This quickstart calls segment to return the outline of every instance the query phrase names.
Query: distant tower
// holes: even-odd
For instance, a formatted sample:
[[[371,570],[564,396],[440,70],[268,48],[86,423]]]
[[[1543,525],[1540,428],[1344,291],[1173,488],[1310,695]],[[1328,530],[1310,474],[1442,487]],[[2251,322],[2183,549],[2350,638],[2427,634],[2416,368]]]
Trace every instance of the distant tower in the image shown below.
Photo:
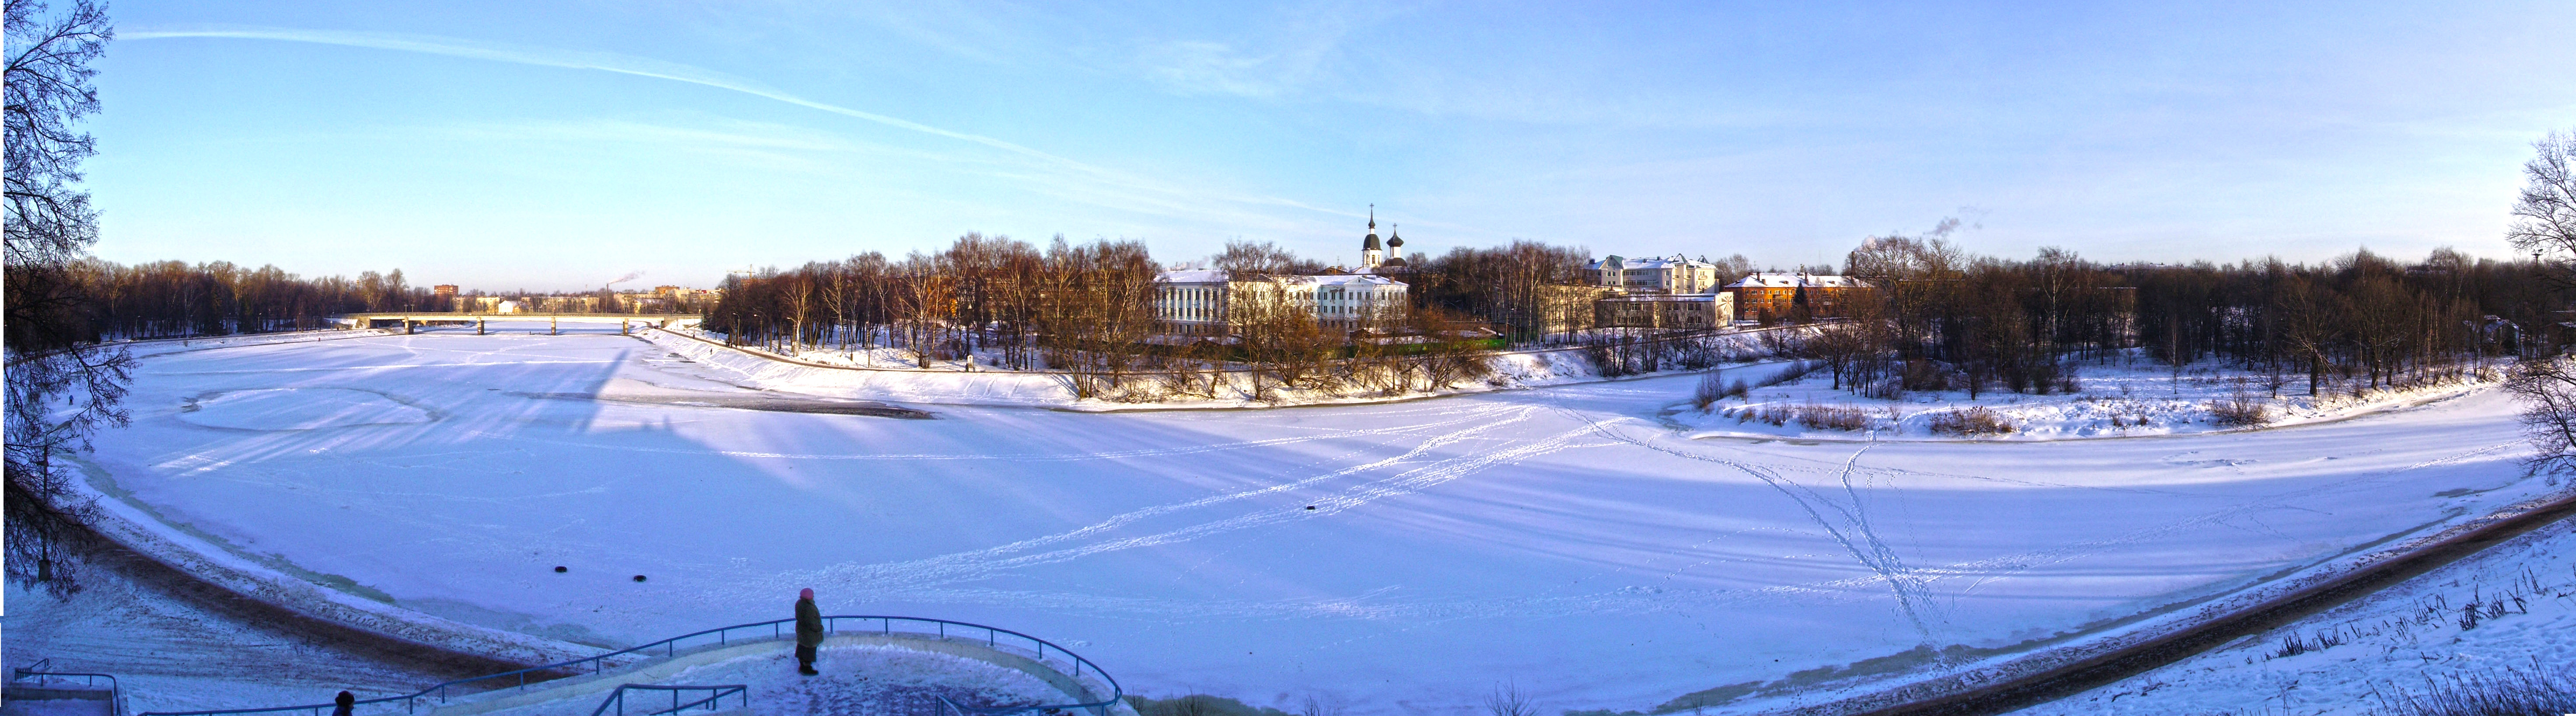
[[[1368,225],[1368,232],[1364,239],[1361,253],[1360,268],[1364,271],[1374,269],[1381,265],[1383,260],[1384,248],[1379,237],[1375,231],[1374,212],[1371,204]]]
[[[1400,225],[1390,224],[1390,233],[1386,242],[1387,250],[1387,260],[1391,262],[1401,262],[1403,241],[1400,237]]]

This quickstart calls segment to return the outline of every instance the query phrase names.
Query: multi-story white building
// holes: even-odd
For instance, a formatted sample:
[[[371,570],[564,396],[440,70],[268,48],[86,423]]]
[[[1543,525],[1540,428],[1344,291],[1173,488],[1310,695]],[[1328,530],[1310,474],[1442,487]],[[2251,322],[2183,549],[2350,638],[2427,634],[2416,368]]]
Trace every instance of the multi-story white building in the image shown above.
[[[1219,337],[1233,333],[1235,318],[1261,308],[1251,302],[1276,301],[1278,306],[1302,312],[1328,328],[1355,329],[1372,318],[1382,320],[1402,317],[1407,301],[1408,285],[1388,277],[1374,274],[1344,274],[1234,277],[1220,269],[1188,269],[1163,272],[1158,278],[1159,289],[1154,303],[1155,316],[1175,334]]]
[[[1691,259],[1677,254],[1669,257],[1628,258],[1612,255],[1591,262],[1586,268],[1586,277],[1593,285],[1617,289],[1630,293],[1698,294],[1711,292],[1720,286],[1719,267],[1714,263]]]

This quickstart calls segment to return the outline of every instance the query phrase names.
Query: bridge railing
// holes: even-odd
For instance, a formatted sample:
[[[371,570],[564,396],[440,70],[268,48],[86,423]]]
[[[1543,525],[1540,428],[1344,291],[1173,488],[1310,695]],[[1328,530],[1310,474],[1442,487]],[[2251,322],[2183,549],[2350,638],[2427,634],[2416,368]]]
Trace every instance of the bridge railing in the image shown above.
[[[764,628],[772,632],[768,638],[783,638],[795,620],[791,618],[729,626],[699,631],[584,658],[439,683],[412,693],[356,701],[357,705],[402,703],[405,713],[416,713],[422,702],[445,703],[450,697],[507,689],[523,689],[531,684],[588,671],[594,674],[640,662],[645,659],[674,657],[683,642],[696,641],[691,647],[729,644],[734,630],[755,634]],[[1086,671],[1109,687],[1106,699],[1082,703],[1030,705],[991,714],[1081,709],[1103,714],[1123,697],[1123,686],[1093,662],[1061,646],[1021,632],[984,625],[942,619],[877,615],[833,615],[823,617],[827,633],[931,634],[943,639],[971,637],[973,631],[986,631],[988,648],[1029,649],[1042,665],[1051,651],[1072,665],[1070,675],[1078,688]],[[238,714],[306,712],[319,716],[337,704],[316,704],[220,710],[145,712],[136,716],[228,716]],[[998,638],[1005,635],[1015,637],[1007,642]]]

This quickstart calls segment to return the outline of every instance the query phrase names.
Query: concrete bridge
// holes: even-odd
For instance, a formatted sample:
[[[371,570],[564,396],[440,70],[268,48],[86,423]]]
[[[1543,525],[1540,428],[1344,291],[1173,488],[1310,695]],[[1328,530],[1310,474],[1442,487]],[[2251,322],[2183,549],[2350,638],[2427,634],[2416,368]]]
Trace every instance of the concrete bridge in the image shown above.
[[[488,322],[497,320],[516,321],[546,320],[549,324],[549,335],[558,333],[562,322],[567,320],[588,323],[602,323],[615,319],[620,325],[620,334],[627,334],[636,326],[670,327],[674,322],[699,320],[700,314],[645,314],[542,312],[491,313],[485,312],[424,312],[392,312],[341,314],[327,317],[337,326],[348,329],[401,327],[407,335],[414,334],[419,327],[435,325],[474,325],[477,335],[486,334]]]

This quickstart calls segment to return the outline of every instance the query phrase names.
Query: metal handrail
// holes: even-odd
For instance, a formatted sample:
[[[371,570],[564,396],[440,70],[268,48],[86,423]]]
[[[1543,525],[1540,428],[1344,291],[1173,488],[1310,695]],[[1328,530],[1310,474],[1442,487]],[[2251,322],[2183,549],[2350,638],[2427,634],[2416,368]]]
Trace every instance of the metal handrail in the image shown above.
[[[665,650],[664,658],[676,655],[677,642],[715,634],[718,644],[729,643],[730,631],[771,626],[773,639],[784,636],[783,626],[796,621],[790,618],[729,626],[695,632],[585,658],[439,683],[412,693],[357,701],[356,705],[403,701],[407,713],[415,713],[419,701],[434,697],[444,704],[450,688],[503,679],[516,679],[515,685],[495,688],[526,688],[531,674],[575,670],[586,665],[596,673],[604,672],[608,658],[640,653],[650,659],[649,651],[658,648]],[[939,637],[945,639],[948,626],[987,630],[988,647],[999,648],[998,635],[1007,634],[1034,644],[1038,660],[1042,662],[1051,647],[1074,665],[1071,675],[1078,683],[1085,667],[1111,687],[1108,698],[1096,702],[1015,707],[1014,711],[1087,709],[1099,715],[1123,697],[1123,687],[1095,663],[1059,645],[1019,632],[985,625],[931,618],[873,615],[835,615],[823,617],[827,631],[837,633],[841,620],[879,621],[881,634],[892,634],[891,625],[897,622],[933,624]],[[237,709],[167,712],[146,712],[135,716],[218,716],[303,711],[319,715],[337,704],[319,704]]]
[[[705,686],[687,685],[651,685],[630,683],[621,685],[595,709],[591,716],[600,716],[612,706],[616,706],[618,716],[623,716],[623,695],[630,690],[652,690],[667,691],[672,694],[673,706],[665,710],[652,712],[647,716],[663,716],[705,704],[711,712],[717,708],[716,702],[724,695],[740,695],[742,699],[741,706],[748,708],[747,686],[742,684]],[[678,702],[682,691],[707,690],[711,692],[706,698],[684,704]]]
[[[44,671],[51,666],[49,657],[37,661],[26,666],[13,668],[12,680],[22,680],[31,677],[83,677],[85,686],[94,687],[96,679],[103,678],[109,681],[111,713],[122,715],[125,711],[121,691],[121,686],[114,675],[102,673]]]
[[[978,707],[959,703],[943,695],[934,695],[936,702],[934,716],[981,716],[1001,716],[1036,711],[1054,714],[1064,707],[1039,705],[1025,706],[1000,706]]]

